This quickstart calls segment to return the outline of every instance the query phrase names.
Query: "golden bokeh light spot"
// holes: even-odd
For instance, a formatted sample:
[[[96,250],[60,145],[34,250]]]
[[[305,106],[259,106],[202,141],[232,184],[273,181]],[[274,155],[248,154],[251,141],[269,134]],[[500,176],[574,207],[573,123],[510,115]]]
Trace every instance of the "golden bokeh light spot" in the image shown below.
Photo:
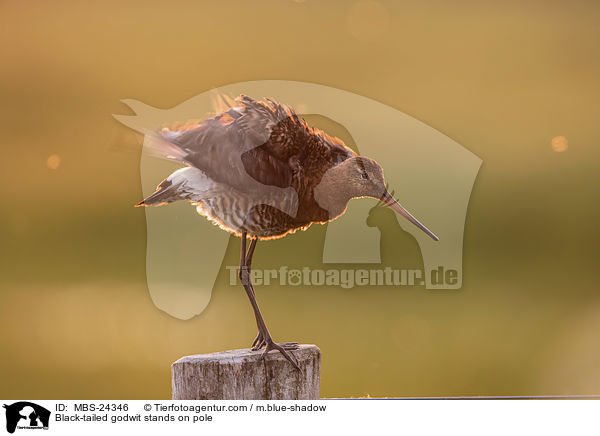
[[[551,144],[553,151],[558,152],[563,152],[567,150],[568,146],[568,142],[565,136],[556,136],[551,140]]]
[[[59,166],[61,162],[61,157],[57,154],[52,154],[47,158],[46,165],[49,169],[56,170]]]
[[[349,32],[357,39],[361,41],[376,41],[380,39],[388,28],[390,23],[390,14],[384,5],[377,1],[371,0],[360,0],[353,5],[348,12],[346,18],[346,22]]]

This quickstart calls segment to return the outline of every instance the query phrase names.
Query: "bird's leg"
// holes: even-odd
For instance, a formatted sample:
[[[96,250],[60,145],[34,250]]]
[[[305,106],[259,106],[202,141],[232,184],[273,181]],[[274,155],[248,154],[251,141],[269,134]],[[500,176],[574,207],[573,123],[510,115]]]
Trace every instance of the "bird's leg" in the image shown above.
[[[249,277],[248,282],[250,288],[255,299],[256,295],[250,278],[251,276],[251,264],[253,255],[257,242],[257,238],[254,238],[251,242],[247,252],[245,252],[245,260],[241,259],[241,263],[246,264],[246,269]],[[259,350],[261,348],[266,345],[266,344],[260,329],[259,329],[258,333],[253,342],[251,347],[253,351]],[[242,252],[246,251],[245,250],[245,243],[243,243],[242,248]]]
[[[274,349],[280,351],[283,355],[296,369],[300,369],[297,363],[286,350],[298,349],[298,344],[294,343],[276,344],[273,340],[266,326],[258,305],[252,283],[250,278],[251,264],[252,257],[257,241],[256,236],[252,241],[246,254],[246,234],[245,231],[242,235],[239,278],[247,294],[254,311],[259,333],[255,340],[254,349],[260,349],[264,344],[265,350],[262,355],[263,359],[267,353]]]
[[[254,238],[251,242],[249,247],[247,251],[245,251],[245,260],[244,262],[249,278],[251,273],[251,265],[252,259],[257,242],[258,238]],[[260,329],[259,329],[258,333],[254,340],[252,344],[252,350],[256,351],[267,345],[266,341]],[[280,344],[283,348],[291,350],[297,349],[297,343],[289,343]],[[248,286],[251,290],[256,299],[256,294],[254,290],[253,285],[250,278],[248,280]]]

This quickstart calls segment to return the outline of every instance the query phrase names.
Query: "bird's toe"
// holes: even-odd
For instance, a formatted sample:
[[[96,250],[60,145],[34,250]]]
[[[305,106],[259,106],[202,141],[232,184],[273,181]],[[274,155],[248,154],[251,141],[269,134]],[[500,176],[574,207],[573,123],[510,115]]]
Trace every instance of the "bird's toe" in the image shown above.
[[[296,350],[299,348],[299,344],[296,342],[289,342],[285,343],[280,343],[279,345],[286,350]]]

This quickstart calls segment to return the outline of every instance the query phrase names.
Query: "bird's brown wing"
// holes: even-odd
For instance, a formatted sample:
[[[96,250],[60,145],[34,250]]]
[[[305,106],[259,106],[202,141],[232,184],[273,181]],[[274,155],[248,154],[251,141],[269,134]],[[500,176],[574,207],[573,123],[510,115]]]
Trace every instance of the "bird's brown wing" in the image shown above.
[[[291,185],[293,175],[304,151],[303,139],[307,134],[306,126],[291,109],[273,102],[263,103],[246,96],[241,96],[235,101],[238,105],[206,121],[194,128],[171,136],[168,141],[185,152],[184,162],[203,170],[213,180],[244,192],[252,185],[249,178],[262,184],[284,188]]]

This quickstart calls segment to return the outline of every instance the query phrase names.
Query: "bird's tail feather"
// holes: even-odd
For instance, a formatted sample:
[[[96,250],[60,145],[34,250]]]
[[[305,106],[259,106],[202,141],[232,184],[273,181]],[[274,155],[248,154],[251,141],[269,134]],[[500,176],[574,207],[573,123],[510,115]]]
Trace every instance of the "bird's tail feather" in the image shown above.
[[[185,199],[181,195],[181,193],[178,188],[178,185],[173,185],[170,180],[166,179],[158,186],[156,191],[147,197],[143,200],[136,204],[136,207],[145,206],[159,206],[173,202],[178,200]]]

